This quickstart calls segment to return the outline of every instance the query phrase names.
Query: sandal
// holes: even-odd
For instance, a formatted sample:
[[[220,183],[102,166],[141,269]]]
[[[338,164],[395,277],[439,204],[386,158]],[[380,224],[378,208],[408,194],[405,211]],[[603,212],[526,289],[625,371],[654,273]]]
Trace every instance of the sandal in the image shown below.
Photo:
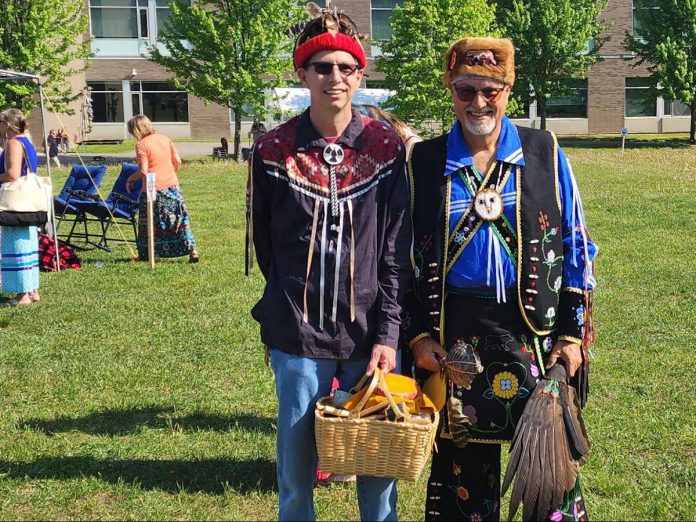
[[[199,256],[197,251],[195,250],[191,252],[189,256],[189,263],[193,264],[194,263],[198,263],[199,261]]]
[[[31,301],[27,303],[22,303],[15,298],[11,298],[7,300],[3,302],[2,302],[0,306],[7,307],[27,307],[31,305],[32,303]]]

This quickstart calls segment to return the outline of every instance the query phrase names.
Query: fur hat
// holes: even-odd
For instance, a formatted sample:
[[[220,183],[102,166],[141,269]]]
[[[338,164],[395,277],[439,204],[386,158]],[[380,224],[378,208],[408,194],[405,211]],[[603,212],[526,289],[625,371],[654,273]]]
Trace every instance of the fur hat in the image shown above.
[[[514,62],[514,47],[510,39],[485,37],[481,38],[470,37],[459,40],[450,46],[445,56],[445,72],[443,80],[448,89],[455,79],[468,76],[494,79],[512,85],[515,79]]]

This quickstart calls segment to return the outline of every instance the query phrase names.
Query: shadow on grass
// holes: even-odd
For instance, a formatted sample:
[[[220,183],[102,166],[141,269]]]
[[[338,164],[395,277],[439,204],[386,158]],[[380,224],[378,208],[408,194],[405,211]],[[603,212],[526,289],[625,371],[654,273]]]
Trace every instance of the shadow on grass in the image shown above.
[[[558,142],[563,147],[572,147],[596,149],[610,148],[617,149],[621,149],[621,137],[617,136],[558,136]],[[648,148],[657,149],[668,148],[672,149],[679,148],[689,148],[688,138],[674,138],[656,139],[633,137],[626,138],[625,149]]]
[[[56,433],[77,431],[92,435],[120,436],[139,432],[145,429],[165,429],[175,431],[216,431],[225,432],[235,430],[252,431],[270,434],[275,432],[273,419],[245,414],[239,414],[224,416],[196,413],[185,415],[176,412],[175,408],[157,407],[100,411],[81,417],[59,417],[53,420],[31,419],[18,423],[19,428],[39,431],[51,436]]]
[[[45,457],[29,462],[16,462],[0,461],[0,472],[6,478],[25,480],[44,480],[48,479],[65,480],[93,477],[115,484],[124,482],[149,490],[159,490],[173,493],[184,492],[195,493],[222,494],[227,488],[243,494],[253,492],[266,492],[277,491],[275,463],[264,459],[253,459],[241,461],[224,459],[187,461],[181,460],[103,460],[88,456],[76,456],[74,457]]]

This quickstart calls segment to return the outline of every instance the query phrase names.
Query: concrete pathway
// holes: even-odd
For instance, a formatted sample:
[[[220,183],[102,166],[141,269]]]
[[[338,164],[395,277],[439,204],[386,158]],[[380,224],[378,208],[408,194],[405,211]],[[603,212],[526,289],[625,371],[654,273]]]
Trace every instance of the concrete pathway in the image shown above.
[[[175,145],[179,153],[182,158],[191,158],[205,156],[210,156],[214,147],[220,147],[220,142],[178,142],[174,141]],[[128,151],[124,152],[112,153],[105,154],[81,153],[82,160],[86,163],[102,163],[109,164],[127,162],[135,162],[135,155],[134,151]],[[59,159],[63,165],[71,165],[79,162],[78,157],[76,153],[70,153],[64,154],[60,153]],[[45,165],[46,161],[45,155],[39,153],[39,165]]]

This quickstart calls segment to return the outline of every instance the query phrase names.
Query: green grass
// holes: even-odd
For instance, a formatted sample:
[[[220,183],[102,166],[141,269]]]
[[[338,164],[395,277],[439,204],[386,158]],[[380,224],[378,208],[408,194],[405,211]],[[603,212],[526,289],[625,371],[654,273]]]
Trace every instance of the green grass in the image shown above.
[[[271,371],[264,366],[257,326],[248,313],[263,288],[258,269],[250,279],[243,275],[245,167],[228,162],[188,162],[180,175],[201,254],[199,265],[188,265],[184,259],[160,261],[153,271],[144,263],[130,263],[128,249],[119,245],[113,252],[81,251],[82,269],[41,275],[43,303],[27,309],[0,309],[0,388],[4,405],[0,426],[0,519],[209,519],[262,520],[275,518],[277,495],[274,464],[275,402]],[[597,265],[596,320],[599,334],[591,376],[592,390],[585,417],[594,446],[582,475],[590,516],[596,520],[696,520],[696,420],[691,355],[696,344],[696,298],[694,238],[696,234],[696,158],[690,149],[658,146],[621,150],[566,146],[581,187],[592,233],[601,250]],[[335,485],[316,490],[318,516],[323,520],[358,519],[353,485]],[[425,476],[417,484],[400,483],[399,512],[403,520],[423,519]],[[117,170],[111,166],[103,187],[110,187]],[[54,184],[60,188],[65,172],[58,173]]]
[[[688,133],[665,133],[661,134],[627,134],[624,145],[626,149],[649,148],[689,148],[689,137]],[[562,146],[567,147],[600,148],[620,149],[622,142],[622,137],[618,134],[603,134],[561,135],[557,137]]]
[[[70,152],[77,152],[81,154],[106,154],[113,153],[130,152],[134,151],[135,145],[135,140],[131,139],[127,139],[119,143],[83,143],[79,144],[73,149],[71,148]]]

